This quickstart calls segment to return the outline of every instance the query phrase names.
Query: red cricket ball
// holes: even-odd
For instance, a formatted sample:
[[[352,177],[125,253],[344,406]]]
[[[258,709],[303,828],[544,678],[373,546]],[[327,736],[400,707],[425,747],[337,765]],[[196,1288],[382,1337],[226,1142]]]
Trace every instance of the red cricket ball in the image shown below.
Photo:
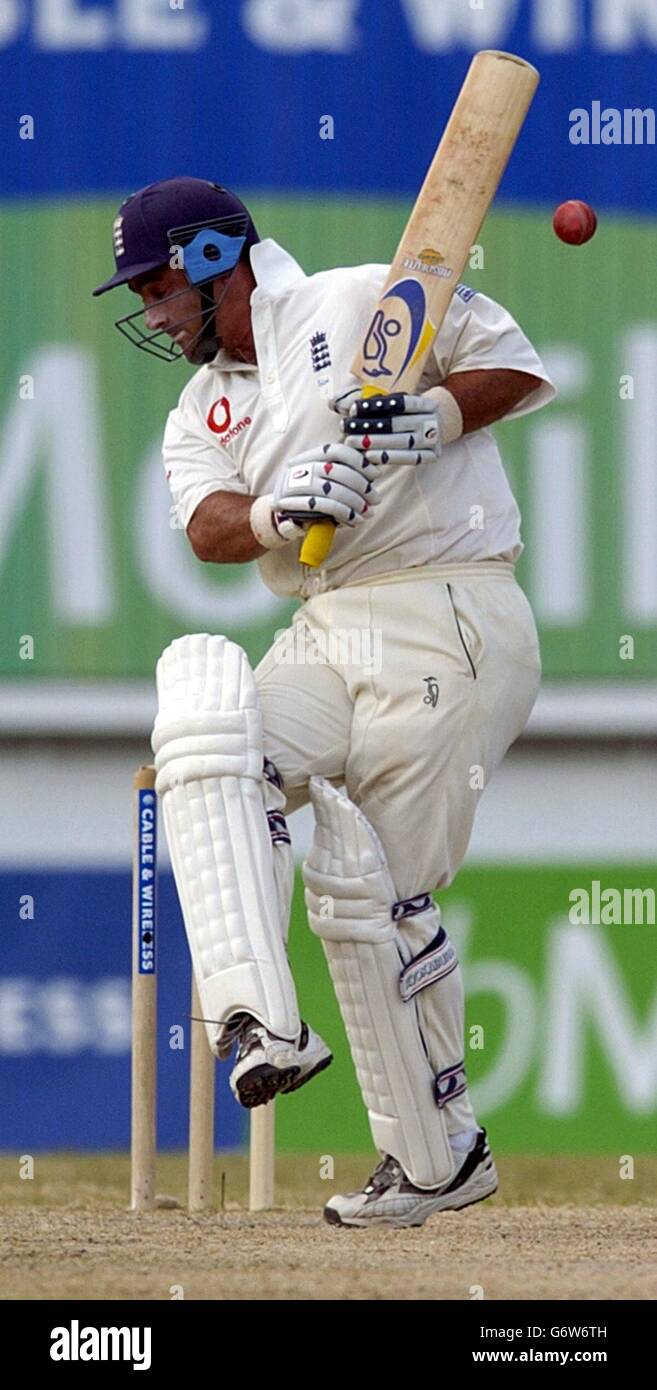
[[[589,241],[594,235],[597,225],[597,217],[591,206],[581,200],[570,200],[561,204],[556,211],[553,218],[553,227],[556,234],[563,242],[574,245],[580,245]]]

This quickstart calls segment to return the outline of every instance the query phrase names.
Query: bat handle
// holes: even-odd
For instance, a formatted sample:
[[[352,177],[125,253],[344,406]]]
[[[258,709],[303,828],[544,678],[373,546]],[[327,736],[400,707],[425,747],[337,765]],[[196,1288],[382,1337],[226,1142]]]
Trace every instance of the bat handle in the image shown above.
[[[336,529],[335,523],[328,518],[322,521],[314,523],[308,530],[302,543],[299,557],[300,563],[316,568],[320,567],[330,552]]]
[[[301,547],[299,557],[300,563],[317,568],[324,562],[330,552],[337,527],[331,519],[326,519],[312,525],[308,530]],[[390,394],[379,387],[367,385],[362,388],[362,396]]]

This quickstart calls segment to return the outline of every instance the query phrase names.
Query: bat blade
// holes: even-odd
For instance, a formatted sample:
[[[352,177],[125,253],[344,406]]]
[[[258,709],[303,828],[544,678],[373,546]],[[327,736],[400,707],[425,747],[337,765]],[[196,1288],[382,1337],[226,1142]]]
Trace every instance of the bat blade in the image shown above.
[[[485,50],[475,55],[407,224],[382,291],[350,368],[364,385],[384,394],[397,390],[412,392],[420,381],[429,354],[517,140],[541,76],[525,59],[504,52]],[[310,528],[299,553],[302,564],[320,565],[330,550],[335,528],[325,521]]]
[[[352,364],[352,371],[365,383],[387,391],[414,390],[489,207],[495,195],[540,79],[536,68],[518,57],[494,51],[483,51],[475,55],[399,245],[380,298]]]

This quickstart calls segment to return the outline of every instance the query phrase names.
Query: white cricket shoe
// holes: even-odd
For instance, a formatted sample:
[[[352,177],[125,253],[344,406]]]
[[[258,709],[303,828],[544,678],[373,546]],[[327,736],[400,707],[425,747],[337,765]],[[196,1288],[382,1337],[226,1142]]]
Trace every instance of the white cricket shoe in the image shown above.
[[[230,1078],[230,1086],[237,1100],[247,1109],[268,1103],[278,1094],[286,1094],[298,1089],[327,1067],[333,1060],[332,1054],[319,1035],[302,1022],[300,1034],[296,1041],[285,1040],[275,1036],[253,1017],[245,1015],[239,1031],[236,1059]]]
[[[495,1192],[498,1185],[498,1177],[486,1137],[486,1129],[480,1129],[472,1149],[463,1156],[463,1161],[456,1175],[447,1183],[436,1189],[419,1189],[408,1180],[397,1160],[388,1155],[383,1159],[362,1191],[350,1194],[333,1196],[324,1207],[324,1219],[331,1224],[354,1227],[385,1225],[396,1227],[421,1226],[433,1212],[456,1209],[481,1201]]]

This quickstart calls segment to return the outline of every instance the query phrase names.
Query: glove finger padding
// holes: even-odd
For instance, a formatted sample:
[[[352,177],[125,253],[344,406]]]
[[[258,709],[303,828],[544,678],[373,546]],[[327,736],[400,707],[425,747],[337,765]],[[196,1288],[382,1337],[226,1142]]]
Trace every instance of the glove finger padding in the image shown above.
[[[432,451],[427,449],[411,450],[400,448],[397,440],[396,447],[380,448],[382,441],[376,440],[377,448],[368,447],[365,457],[370,462],[377,465],[399,464],[409,466],[413,466],[435,462],[436,454]]]
[[[402,432],[402,425],[407,431],[409,421],[402,420],[372,421],[371,425],[377,425],[377,429],[369,428],[359,419],[347,421],[346,428],[355,430],[349,440],[354,450],[361,451],[368,462],[378,466],[394,463],[413,465],[435,461],[438,427],[436,417],[408,417],[417,421],[410,433]],[[379,425],[389,430],[394,429],[396,433],[386,433],[378,430]]]
[[[409,448],[426,444],[434,445],[439,433],[437,415],[426,412],[422,415],[394,417],[381,417],[369,419],[359,416],[347,419],[343,427],[350,446],[355,449],[361,448],[361,437],[370,437],[373,441],[382,438],[395,441],[397,445]]]
[[[343,431],[345,439],[354,450],[363,454],[369,462],[377,465],[395,463],[410,465],[433,462],[442,453],[442,432],[438,407],[428,398],[403,394],[362,397],[349,392],[347,396],[336,399],[335,407],[343,417]]]
[[[329,403],[332,409],[345,416],[362,416],[366,417],[381,416],[395,416],[407,414],[427,414],[427,399],[423,396],[400,393],[369,395],[363,395],[362,390],[352,389],[332,399]]]
[[[272,505],[275,513],[283,513],[296,519],[307,519],[312,515],[332,517],[338,524],[356,525],[367,515],[371,506],[377,505],[380,499],[372,484],[372,479],[377,476],[377,467],[364,457],[363,453],[345,444],[336,443],[323,446],[320,458],[314,449],[294,458],[277,480],[273,495]]]
[[[322,447],[326,463],[339,463],[352,469],[360,476],[364,476],[368,482],[374,482],[377,476],[376,468],[363,459],[362,454],[359,450],[356,443],[334,442]]]
[[[357,497],[350,489],[343,488],[338,484],[332,484],[330,492],[318,497],[314,495],[284,497],[276,502],[277,516],[279,510],[298,521],[302,519],[306,520],[321,515],[332,517],[339,523],[350,525],[356,525],[363,521],[370,511],[369,502]],[[374,505],[378,504],[378,497],[374,498]]]

